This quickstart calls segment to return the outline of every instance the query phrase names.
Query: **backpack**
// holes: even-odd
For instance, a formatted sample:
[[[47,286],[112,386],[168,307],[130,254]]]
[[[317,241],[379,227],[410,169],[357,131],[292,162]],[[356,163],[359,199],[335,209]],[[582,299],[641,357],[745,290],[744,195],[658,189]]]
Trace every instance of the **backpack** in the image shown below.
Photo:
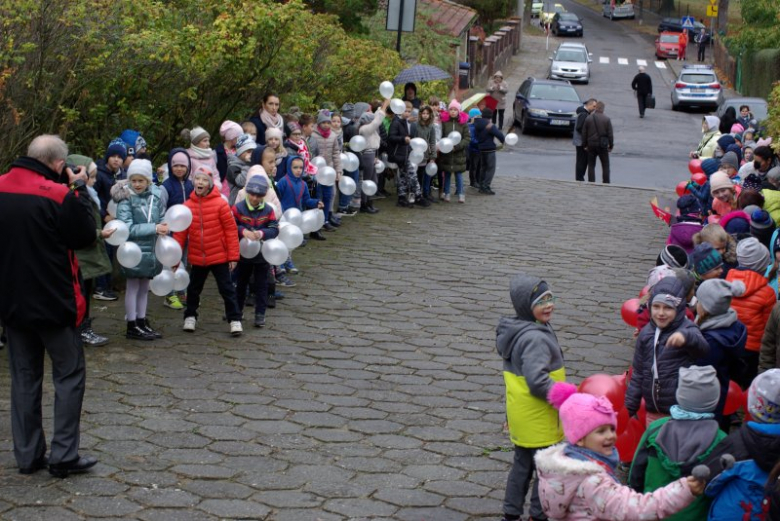
[[[769,521],[768,512],[769,502],[765,500],[765,485],[770,473],[763,470],[752,460],[745,460],[736,463],[733,467],[723,472],[710,482],[705,491],[706,496],[713,498],[708,515],[708,521]]]

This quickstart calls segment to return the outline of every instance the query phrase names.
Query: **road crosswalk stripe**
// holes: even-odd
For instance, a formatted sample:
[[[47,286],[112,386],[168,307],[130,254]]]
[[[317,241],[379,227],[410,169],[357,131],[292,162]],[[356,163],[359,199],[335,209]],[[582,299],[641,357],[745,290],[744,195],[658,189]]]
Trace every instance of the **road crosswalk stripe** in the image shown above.
[[[629,65],[629,61],[632,60],[636,62],[637,66],[648,66],[648,60],[636,58],[636,59],[621,58],[617,58],[617,63],[620,65]],[[611,65],[611,58],[607,56],[600,56],[598,64],[603,65]],[[659,69],[667,69],[667,65],[662,61],[653,61],[655,67]]]
[[[665,69],[667,68],[665,63],[658,61],[656,61],[655,64],[656,67],[660,69]]]
[[[628,65],[628,59],[624,58],[618,58],[618,64],[623,65]]]
[[[638,66],[647,66],[647,61],[643,59],[637,59],[636,62]]]
[[[599,61],[601,64],[609,64],[610,62],[610,58],[608,57],[601,57],[600,56]]]

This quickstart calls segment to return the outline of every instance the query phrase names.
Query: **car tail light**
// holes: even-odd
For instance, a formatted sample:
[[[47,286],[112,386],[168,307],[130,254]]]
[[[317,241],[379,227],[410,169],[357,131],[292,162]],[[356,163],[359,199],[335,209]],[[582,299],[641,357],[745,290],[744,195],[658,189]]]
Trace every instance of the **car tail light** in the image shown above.
[[[721,85],[718,83],[712,83],[714,84],[710,84],[709,87],[710,88],[717,90],[721,89]]]
[[[686,87],[686,84],[679,82],[678,81],[675,85],[676,90],[677,89],[681,89]]]

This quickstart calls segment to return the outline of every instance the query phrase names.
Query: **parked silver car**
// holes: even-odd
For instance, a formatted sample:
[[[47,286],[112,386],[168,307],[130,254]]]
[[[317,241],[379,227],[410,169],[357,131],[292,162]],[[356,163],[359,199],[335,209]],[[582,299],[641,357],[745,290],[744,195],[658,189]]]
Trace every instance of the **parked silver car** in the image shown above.
[[[712,65],[684,65],[672,89],[671,96],[672,110],[678,110],[683,107],[704,107],[717,108],[723,101],[724,96],[722,86]]]
[[[578,43],[561,43],[555,52],[549,59],[551,63],[548,71],[547,78],[582,82],[587,84],[590,79],[590,64],[592,61],[591,55],[584,44]]]

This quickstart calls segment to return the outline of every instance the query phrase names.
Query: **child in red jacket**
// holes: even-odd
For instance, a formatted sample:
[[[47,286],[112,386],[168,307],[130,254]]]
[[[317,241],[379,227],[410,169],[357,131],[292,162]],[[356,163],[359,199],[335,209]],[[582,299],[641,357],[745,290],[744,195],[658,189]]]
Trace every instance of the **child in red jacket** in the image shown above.
[[[185,204],[191,211],[193,215],[191,226],[186,230],[174,234],[174,238],[183,247],[188,243],[188,259],[192,267],[190,274],[190,283],[187,290],[188,297],[183,330],[189,332],[195,331],[201,294],[206,279],[210,271],[214,276],[220,294],[224,300],[226,318],[229,322],[231,335],[239,337],[242,333],[242,316],[237,301],[236,291],[231,280],[231,272],[236,266],[239,259],[239,246],[237,226],[229,205],[222,197],[219,191],[214,189],[213,173],[209,167],[200,166],[194,173],[194,190]]]

